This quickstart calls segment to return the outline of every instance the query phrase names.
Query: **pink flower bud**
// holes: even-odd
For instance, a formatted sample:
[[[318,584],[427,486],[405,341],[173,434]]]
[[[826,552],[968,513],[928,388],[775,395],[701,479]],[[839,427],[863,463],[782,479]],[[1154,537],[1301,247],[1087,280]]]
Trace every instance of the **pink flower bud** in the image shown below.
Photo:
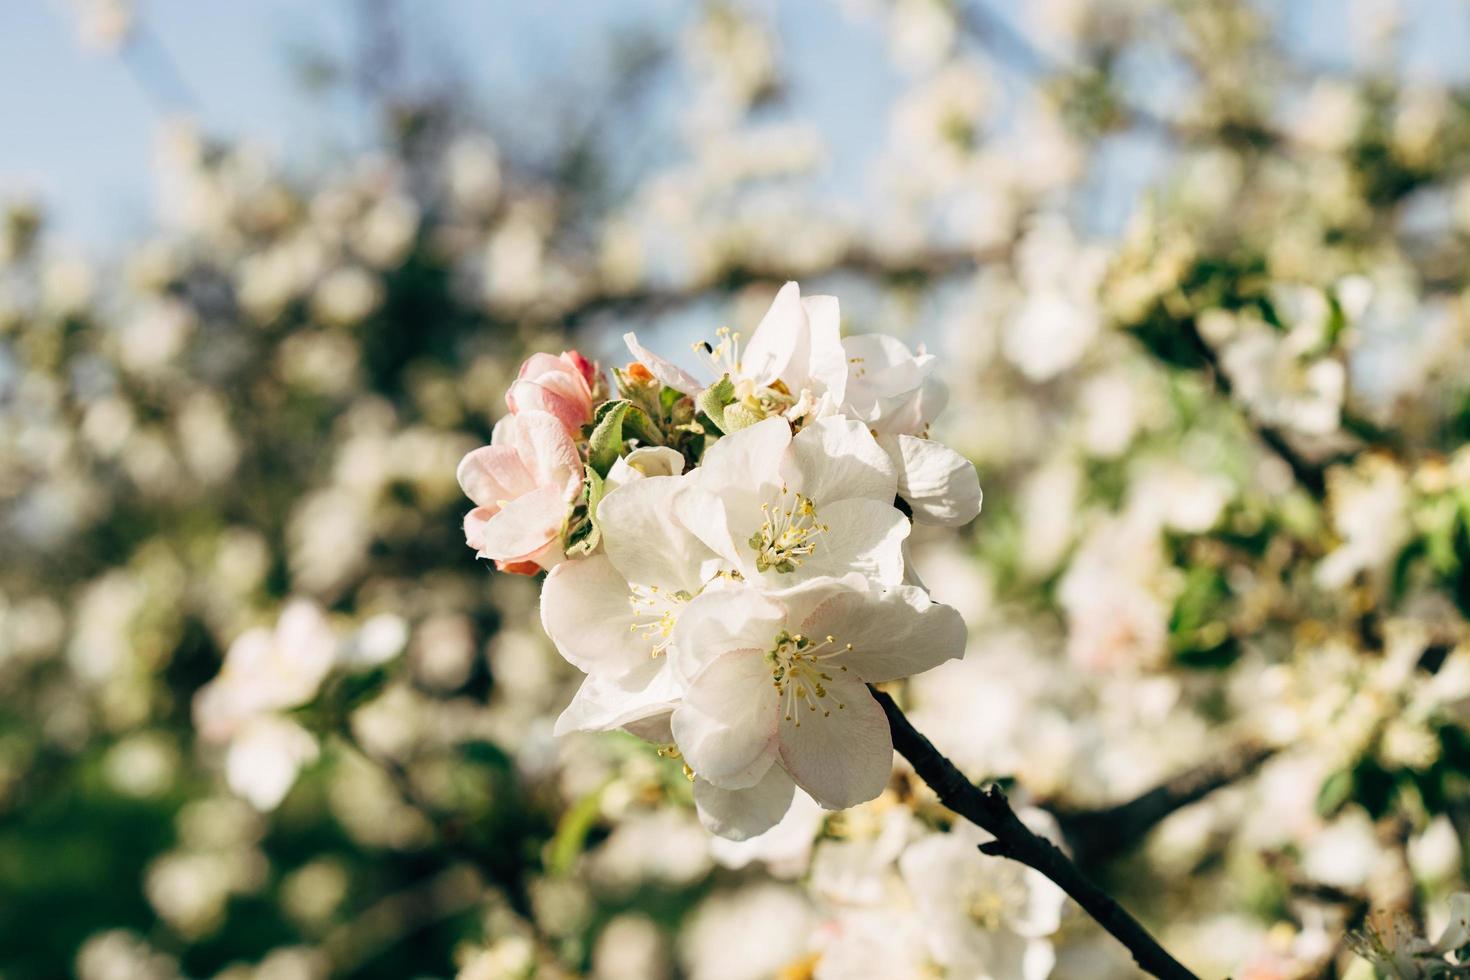
[[[594,385],[597,371],[595,364],[576,351],[565,351],[559,356],[543,353],[534,354],[523,363],[517,379],[511,386],[506,397],[508,408],[515,414],[530,411],[547,412],[559,420],[573,438],[579,435],[583,426],[592,419]]]

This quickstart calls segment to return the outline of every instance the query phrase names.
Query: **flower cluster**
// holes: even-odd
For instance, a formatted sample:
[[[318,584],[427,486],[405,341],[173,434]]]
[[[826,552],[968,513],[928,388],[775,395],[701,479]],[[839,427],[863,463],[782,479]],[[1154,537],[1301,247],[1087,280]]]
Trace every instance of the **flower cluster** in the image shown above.
[[[966,628],[956,610],[932,600],[904,559],[911,521],[959,527],[978,515],[982,496],[973,464],[927,435],[946,393],[933,374],[934,358],[889,336],[840,337],[838,301],[826,296],[801,297],[797,283],[786,284],[744,347],[739,334],[722,328],[715,343],[695,347],[709,374],[704,382],[626,336],[635,361],[616,373],[617,397],[596,404],[601,385],[588,361],[575,352],[531,357],[506,396],[510,413],[495,426],[491,445],[470,452],[458,467],[460,485],[477,506],[465,519],[466,543],[506,571],[530,573],[549,568],[541,596],[541,622],[564,658],[588,675],[555,729],[559,732],[626,729],[683,758],[702,822],[719,836],[740,840],[764,833],[786,815],[798,787],[829,810],[849,807],[876,798],[888,781],[893,750],[885,716],[865,685],[907,677],[963,655]]]

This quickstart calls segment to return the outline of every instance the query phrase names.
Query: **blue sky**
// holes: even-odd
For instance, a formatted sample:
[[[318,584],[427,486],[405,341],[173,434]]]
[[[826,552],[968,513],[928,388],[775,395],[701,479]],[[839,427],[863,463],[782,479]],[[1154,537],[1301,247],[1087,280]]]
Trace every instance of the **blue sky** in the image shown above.
[[[161,106],[174,98],[167,84],[151,99],[127,64],[113,56],[87,51],[78,41],[70,0],[14,0],[0,4],[0,195],[17,187],[40,195],[62,237],[95,249],[111,249],[139,237],[150,226],[153,140]],[[374,121],[357,100],[340,94],[329,102],[306,97],[292,65],[303,51],[348,57],[358,44],[354,0],[137,0],[147,30],[132,54],[149,78],[159,79],[159,65],[172,64],[194,101],[195,116],[208,134],[252,138],[296,166],[372,143]],[[453,63],[465,78],[465,100],[488,116],[521,123],[543,114],[551,93],[594,85],[616,27],[634,24],[666,33],[679,30],[695,8],[682,0],[436,0],[395,3],[407,42],[409,68]],[[860,207],[869,154],[882,140],[886,104],[896,81],[877,30],[843,13],[840,4],[810,0],[749,0],[774,16],[799,113],[822,130],[834,152],[824,189]],[[1403,63],[1408,73],[1464,80],[1470,76],[1470,10],[1458,0],[1404,0],[1407,34]],[[1346,0],[1294,0],[1289,5],[1266,4],[1289,43],[1316,64],[1343,65],[1350,38]],[[1149,147],[1113,146],[1104,168],[1124,176],[1146,169]],[[1108,198],[1102,225],[1114,224],[1130,207],[1130,192]],[[1022,9],[991,0],[994,10]]]
[[[178,101],[168,75],[177,74],[206,133],[251,138],[294,165],[372,143],[374,121],[356,100],[339,94],[329,102],[306,96],[293,65],[303,51],[348,57],[358,44],[352,0],[254,0],[232,3],[197,0],[141,0],[144,31],[127,56],[153,83],[144,86],[129,61],[80,45],[69,0],[29,0],[0,4],[0,194],[18,189],[39,194],[61,236],[94,249],[116,246],[139,237],[150,224],[153,144],[157,124]],[[450,61],[466,76],[466,99],[488,115],[528,117],[517,109],[545,105],[546,92],[594,83],[616,26],[638,25],[662,32],[678,32],[693,8],[679,0],[555,0],[533,3],[438,0],[399,4],[412,67]],[[767,2],[777,17],[783,47],[810,54],[787,65],[805,117],[816,120],[836,146],[858,148],[876,145],[882,105],[892,88],[881,36],[826,4]],[[861,153],[836,153],[829,184],[854,190],[862,175]]]

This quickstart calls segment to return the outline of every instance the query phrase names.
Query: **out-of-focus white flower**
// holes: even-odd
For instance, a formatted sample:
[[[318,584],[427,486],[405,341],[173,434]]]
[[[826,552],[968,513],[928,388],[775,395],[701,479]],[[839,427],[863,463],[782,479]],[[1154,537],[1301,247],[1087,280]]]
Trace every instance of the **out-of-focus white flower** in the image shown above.
[[[470,211],[488,211],[496,202],[500,193],[502,180],[499,159],[495,145],[487,139],[471,136],[459,136],[452,141],[444,154],[444,179],[452,198],[458,206]]]
[[[1361,810],[1353,809],[1345,813],[1306,842],[1302,860],[1302,869],[1312,880],[1346,889],[1359,889],[1366,883],[1375,866],[1383,855],[1371,821]]]
[[[1101,328],[1101,315],[1097,301],[1097,289],[1106,266],[1107,256],[1100,248],[1081,244],[1062,218],[1049,217],[1037,222],[1026,234],[1019,245],[1018,277],[1024,290],[1022,302],[1006,326],[1002,344],[1003,353],[1030,381],[1047,381],[1075,365],[1089,349]]]
[[[689,603],[674,630],[675,667],[688,686],[671,719],[673,737],[695,774],[695,800],[705,824],[716,834],[739,840],[762,833],[780,820],[790,806],[794,782],[824,806],[838,810],[875,798],[886,784],[892,766],[892,746],[886,716],[865,685],[919,673],[963,653],[965,626],[955,610],[931,602],[922,590],[906,586],[875,592],[859,574],[843,579],[815,579],[783,591],[763,594],[749,584],[709,590]]]
[[[299,706],[313,698],[333,664],[338,644],[337,635],[318,606],[307,600],[297,599],[286,605],[274,629],[259,626],[242,634],[228,649],[220,674],[198,691],[194,705],[194,721],[204,738],[219,742],[230,738],[243,724],[259,716]]]
[[[127,44],[134,30],[136,17],[132,3],[127,0],[73,0],[78,20],[77,26],[81,42],[88,49],[102,53],[116,52]]]
[[[592,955],[592,976],[598,980],[660,980],[668,976],[670,967],[665,941],[656,923],[644,915],[633,913],[625,913],[614,917],[603,927],[595,942]]]
[[[1335,152],[1343,149],[1356,137],[1365,115],[1365,105],[1355,89],[1350,84],[1334,79],[1320,79],[1311,86],[1297,112],[1291,129],[1297,139],[1309,146],[1328,152]]]
[[[1237,319],[1234,335],[1221,353],[1221,362],[1240,396],[1264,421],[1287,426],[1307,435],[1327,435],[1338,429],[1346,384],[1346,372],[1341,362],[1322,352],[1325,324],[1321,318],[1306,319],[1294,325],[1284,336],[1266,324],[1253,319]]]
[[[356,266],[341,266],[328,273],[317,285],[312,297],[312,310],[326,323],[337,326],[351,326],[365,319],[377,309],[383,298],[383,290],[380,282],[373,274]]]
[[[933,956],[956,975],[991,980],[1040,980],[1049,974],[1056,959],[1049,937],[1059,929],[1064,892],[1038,872],[1015,862],[985,857],[976,847],[990,836],[966,823],[959,823],[947,833],[929,835],[910,845],[898,861],[904,880],[913,893]]]
[[[92,934],[81,946],[76,955],[75,967],[78,980],[177,980],[181,975],[177,962],[167,955],[154,949],[140,937],[126,930],[117,929]]]
[[[376,269],[387,269],[401,263],[412,245],[419,226],[420,214],[417,204],[411,199],[400,194],[391,194],[376,202],[362,218],[356,229],[356,236],[353,245],[357,253]]]
[[[262,812],[277,808],[295,781],[302,767],[314,761],[319,753],[319,747],[310,733],[293,722],[277,716],[267,715],[250,720],[231,738],[225,759],[225,774],[230,788]]]
[[[1172,583],[1166,575],[1156,526],[1136,518],[1113,518],[1099,524],[1087,537],[1059,583],[1057,596],[1068,617],[1068,656],[1075,664],[1096,671],[1157,667],[1166,655]]]
[[[603,843],[589,855],[587,874],[602,887],[630,894],[641,886],[656,885],[685,888],[702,878],[710,869],[709,836],[686,809],[664,809],[637,812],[622,819]]]
[[[765,980],[804,957],[813,918],[811,908],[799,889],[768,883],[750,885],[735,891],[716,892],[700,906],[680,937],[680,959],[691,980]]]
[[[1382,573],[1408,539],[1411,530],[1408,517],[1409,491],[1407,477],[1398,465],[1382,457],[1370,456],[1353,468],[1333,468],[1328,477],[1328,502],[1333,524],[1342,543],[1318,563],[1313,577],[1325,590],[1344,587],[1360,572]]]

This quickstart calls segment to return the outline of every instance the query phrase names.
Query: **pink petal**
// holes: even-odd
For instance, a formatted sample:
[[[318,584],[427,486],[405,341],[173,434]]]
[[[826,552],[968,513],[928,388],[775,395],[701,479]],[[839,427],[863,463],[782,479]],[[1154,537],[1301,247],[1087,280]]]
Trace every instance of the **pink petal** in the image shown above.
[[[527,468],[537,488],[558,487],[566,498],[573,497],[582,480],[583,468],[576,446],[566,428],[558,417],[545,411],[532,410],[520,412],[516,415],[517,423],[514,429],[514,445],[522,463]]]
[[[569,509],[567,499],[557,486],[543,486],[510,502],[484,524],[481,536],[481,553],[486,557],[507,562],[530,560],[560,536]]]
[[[487,523],[498,511],[498,507],[479,507],[467,513],[464,519],[463,526],[467,545],[476,551],[478,556],[484,549],[484,530]]]
[[[507,394],[507,402],[514,413],[521,414],[528,411],[545,412],[555,416],[569,433],[577,433],[590,417],[590,402],[576,399],[539,382],[521,380],[513,383]],[[558,376],[567,379],[567,374]]]
[[[491,445],[474,450],[462,458],[457,470],[457,479],[464,493],[480,507],[496,505],[501,501],[512,499],[534,489],[535,483],[513,445]]]

